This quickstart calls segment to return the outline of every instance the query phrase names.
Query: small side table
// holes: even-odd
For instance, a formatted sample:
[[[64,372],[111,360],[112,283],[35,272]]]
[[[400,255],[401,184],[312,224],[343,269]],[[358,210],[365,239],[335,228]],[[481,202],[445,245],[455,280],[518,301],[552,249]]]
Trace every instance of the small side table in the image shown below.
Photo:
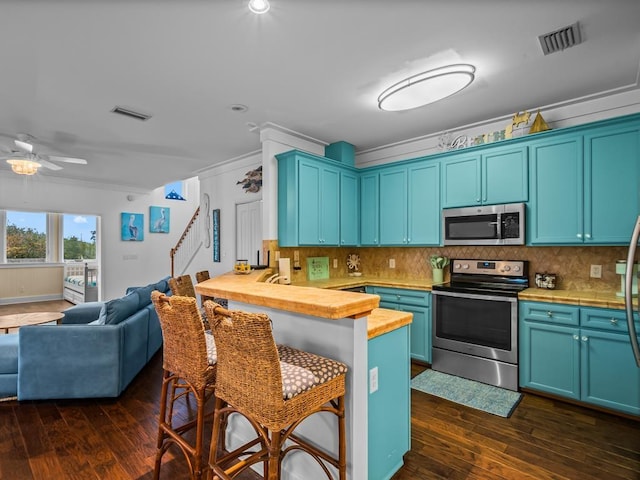
[[[54,321],[59,324],[61,319],[64,317],[64,313],[60,312],[31,312],[29,313],[24,313],[4,315],[0,316],[0,331],[4,331],[3,333],[8,334],[10,329],[16,329],[23,326],[42,324],[52,322]]]

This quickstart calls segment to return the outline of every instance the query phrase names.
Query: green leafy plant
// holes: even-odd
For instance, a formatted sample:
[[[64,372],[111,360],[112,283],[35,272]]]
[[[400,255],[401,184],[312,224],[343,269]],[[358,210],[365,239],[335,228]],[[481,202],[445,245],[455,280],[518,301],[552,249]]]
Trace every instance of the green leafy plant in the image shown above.
[[[430,263],[432,268],[435,269],[442,269],[448,265],[449,263],[449,258],[445,256],[434,255],[430,255]]]

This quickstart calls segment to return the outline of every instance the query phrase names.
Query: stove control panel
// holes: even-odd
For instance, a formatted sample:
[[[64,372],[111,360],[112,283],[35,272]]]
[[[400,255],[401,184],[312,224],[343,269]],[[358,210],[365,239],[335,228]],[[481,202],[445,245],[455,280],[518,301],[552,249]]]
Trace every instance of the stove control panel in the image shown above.
[[[451,273],[462,274],[475,274],[496,275],[520,277],[526,274],[526,261],[483,260],[471,259],[456,259],[451,261]]]

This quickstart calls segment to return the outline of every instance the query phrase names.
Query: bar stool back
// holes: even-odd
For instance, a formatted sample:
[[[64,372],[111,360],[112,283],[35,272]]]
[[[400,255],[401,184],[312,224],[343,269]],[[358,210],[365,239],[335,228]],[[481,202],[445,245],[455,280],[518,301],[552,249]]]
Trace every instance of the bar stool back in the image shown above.
[[[155,290],[150,296],[158,314],[163,336],[163,374],[156,455],[154,473],[154,480],[159,479],[162,457],[171,445],[177,445],[187,460],[190,471],[190,479],[202,479],[203,465],[203,448],[205,415],[205,404],[214,394],[216,374],[216,350],[212,335],[205,332],[205,327],[195,298],[177,295],[169,296]],[[179,425],[174,415],[175,402],[181,398],[189,399],[190,394],[196,399],[195,417]],[[186,433],[195,428],[195,435],[189,434],[188,440]]]
[[[318,461],[328,478],[333,478],[327,465],[335,467],[341,480],[346,479],[346,448],[344,398],[347,367],[342,363],[290,347],[276,344],[273,336],[271,322],[267,315],[227,310],[209,301],[204,305],[216,340],[218,359],[214,422],[209,460],[212,478],[228,480],[253,464],[264,462],[264,479],[279,480],[281,464],[286,454],[293,450],[305,451]],[[295,435],[294,430],[303,420],[318,412],[330,412],[338,416],[338,456],[333,455]],[[258,435],[255,439],[229,453],[219,451],[218,441],[224,434],[225,418],[231,413],[240,413],[250,422]],[[260,444],[261,450],[251,453],[246,451]],[[283,449],[287,440],[292,444]]]

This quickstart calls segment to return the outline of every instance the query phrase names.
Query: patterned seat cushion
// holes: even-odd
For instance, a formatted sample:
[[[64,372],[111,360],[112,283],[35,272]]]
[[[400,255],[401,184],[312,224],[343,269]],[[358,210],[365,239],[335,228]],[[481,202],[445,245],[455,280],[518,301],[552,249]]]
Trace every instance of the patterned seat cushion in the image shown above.
[[[215,365],[217,362],[217,351],[213,335],[210,331],[206,331],[205,334],[208,361],[209,365]]]
[[[278,345],[283,387],[283,398],[287,400],[314,387],[347,372],[347,366],[340,362],[307,352],[296,349],[286,345]]]

